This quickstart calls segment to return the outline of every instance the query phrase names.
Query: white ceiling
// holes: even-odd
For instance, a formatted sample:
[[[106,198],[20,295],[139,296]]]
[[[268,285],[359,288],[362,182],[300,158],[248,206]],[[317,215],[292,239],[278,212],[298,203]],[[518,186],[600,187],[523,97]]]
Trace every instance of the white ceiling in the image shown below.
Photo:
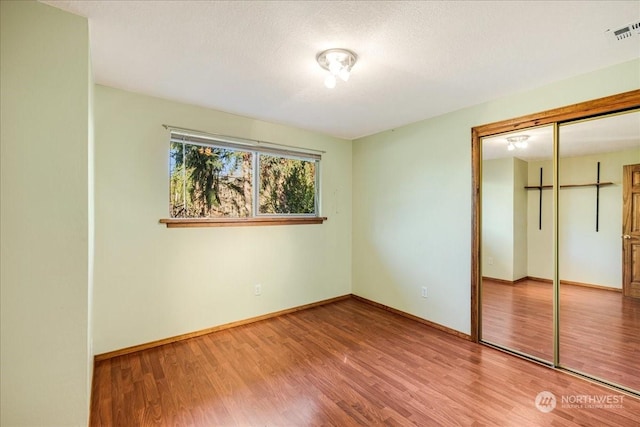
[[[89,18],[90,45],[96,83],[352,139],[382,131],[640,57],[640,35],[617,41],[609,31],[640,20],[640,1],[475,1],[178,1],[43,1],[54,6]],[[336,47],[352,49],[359,57],[349,81],[330,90],[323,87],[324,73],[314,58],[319,51]]]
[[[559,131],[559,153],[561,157],[573,157],[608,152],[624,151],[640,147],[640,111],[636,110],[628,113],[603,117],[593,120],[585,120],[561,125]],[[535,160],[551,159],[553,155],[553,126],[545,126],[483,138],[482,155],[484,160],[511,157],[519,158],[526,161]],[[507,150],[507,136],[528,135],[528,147],[511,151]],[[637,163],[640,159],[628,159]]]

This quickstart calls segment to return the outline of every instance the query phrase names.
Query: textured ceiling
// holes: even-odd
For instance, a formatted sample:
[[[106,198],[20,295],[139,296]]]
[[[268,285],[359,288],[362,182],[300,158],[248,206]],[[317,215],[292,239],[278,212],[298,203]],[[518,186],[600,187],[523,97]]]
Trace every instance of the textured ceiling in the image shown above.
[[[640,20],[640,1],[474,2],[335,1],[265,1],[45,1],[45,3],[89,18],[93,67],[97,83],[351,139],[382,131],[640,57],[640,35],[617,41],[608,31]],[[336,47],[350,48],[360,56],[349,81],[330,90],[323,87],[324,73],[314,59],[319,51]]]

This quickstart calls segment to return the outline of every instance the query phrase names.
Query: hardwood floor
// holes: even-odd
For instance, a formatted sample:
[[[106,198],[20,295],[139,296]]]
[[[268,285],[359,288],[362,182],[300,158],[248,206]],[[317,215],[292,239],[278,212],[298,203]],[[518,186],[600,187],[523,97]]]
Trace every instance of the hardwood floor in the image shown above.
[[[553,361],[553,289],[551,285],[543,282],[528,280],[520,282],[514,285],[505,284],[489,279],[482,279],[482,322],[481,339],[519,351],[547,361]]]
[[[619,292],[569,285],[560,285],[560,362],[563,366],[640,391],[640,300],[625,297]],[[552,285],[545,283],[527,280],[512,286],[484,279],[482,295],[483,307],[482,335],[483,339],[547,360],[553,360]]]
[[[542,426],[634,426],[640,424],[640,401],[627,395],[613,408],[569,407],[570,396],[619,396],[617,392],[562,373],[453,336],[354,299],[334,303],[191,339],[98,362],[95,368],[91,414],[92,426],[306,426],[395,425],[446,426],[461,425]],[[555,393],[557,405],[553,411],[544,413],[535,408],[534,399],[542,390]]]

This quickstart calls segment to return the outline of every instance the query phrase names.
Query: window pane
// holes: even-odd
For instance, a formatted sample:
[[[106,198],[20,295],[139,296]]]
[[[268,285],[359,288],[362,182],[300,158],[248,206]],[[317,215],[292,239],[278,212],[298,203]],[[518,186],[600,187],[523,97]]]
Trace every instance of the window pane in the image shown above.
[[[184,166],[182,154],[184,144],[180,143],[171,142],[170,149],[170,211],[171,217],[186,217],[185,198],[186,194],[185,188],[186,182],[184,175]]]
[[[296,159],[260,154],[259,188],[259,214],[316,214],[315,197],[316,165],[314,161]]]
[[[172,142],[170,153],[170,208],[172,217],[192,218],[221,217],[247,217],[251,215],[252,207],[251,201],[252,163],[252,153],[209,146]]]

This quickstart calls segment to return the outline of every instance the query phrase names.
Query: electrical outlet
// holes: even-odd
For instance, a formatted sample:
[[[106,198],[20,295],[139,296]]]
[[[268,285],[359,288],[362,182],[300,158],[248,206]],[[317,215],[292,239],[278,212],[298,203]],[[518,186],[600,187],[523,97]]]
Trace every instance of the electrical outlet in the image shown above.
[[[254,288],[254,295],[256,296],[260,296],[261,294],[262,289],[261,284],[256,284]]]
[[[427,288],[423,286],[421,289],[421,295],[423,298],[427,298]]]
[[[493,257],[487,257],[487,264],[489,265],[493,265]]]

